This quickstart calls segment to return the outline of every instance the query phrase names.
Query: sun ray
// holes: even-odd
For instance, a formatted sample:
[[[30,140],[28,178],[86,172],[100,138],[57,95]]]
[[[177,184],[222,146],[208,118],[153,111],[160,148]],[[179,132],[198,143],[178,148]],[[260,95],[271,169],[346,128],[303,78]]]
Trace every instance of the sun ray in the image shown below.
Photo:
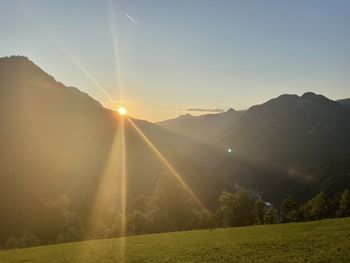
[[[127,195],[127,181],[126,160],[126,152],[125,131],[125,127],[124,118],[122,117],[120,118],[121,132],[121,148],[120,146],[121,152],[121,201],[122,217],[121,230],[120,251],[121,261],[124,262],[126,242],[126,237],[127,215],[127,201],[126,203]]]
[[[160,152],[156,147],[146,136],[138,127],[132,119],[127,117],[127,119],[129,122],[141,137],[144,141],[169,170],[174,177],[178,180],[183,187],[190,195],[198,206],[203,210],[207,211],[207,209],[186,183],[174,168],[169,162]]]
[[[81,70],[90,80],[103,94],[108,100],[108,101],[112,101],[114,100],[113,98],[103,87],[96,79],[83,65],[70,51],[62,46],[63,51],[65,52],[72,62],[73,61]]]
[[[111,144],[110,151],[103,171],[97,182],[96,192],[95,193],[92,200],[91,209],[88,220],[88,232],[92,231],[95,224],[102,212],[105,210],[109,203],[113,203],[121,199],[118,197],[119,189],[121,184],[120,181],[121,159],[120,153],[121,141],[121,131],[122,130],[118,129],[115,134],[115,135]]]
[[[122,216],[122,224],[121,235],[125,237],[126,231],[126,225],[127,203],[126,201],[127,197],[127,181],[126,160],[126,153],[125,132],[125,126],[124,119],[122,116],[120,119],[120,131],[119,142],[118,157],[120,160],[120,168],[118,172],[120,175],[120,201]]]
[[[114,100],[113,98],[106,90],[97,80],[87,69],[76,56],[74,56],[72,52],[62,44],[62,43],[54,33],[45,25],[40,21],[38,19],[37,22],[39,25],[52,41],[56,43],[56,44],[67,56],[85,75],[94,85],[94,86],[98,88],[100,92],[104,95],[109,102]]]
[[[119,125],[112,140],[109,154],[102,174],[97,183],[96,191],[91,202],[91,208],[88,215],[87,230],[88,235],[94,236],[98,230],[100,220],[111,204],[117,204],[120,212],[120,224],[118,230],[119,234],[118,234],[120,241],[117,243],[119,244],[115,251],[119,262],[124,262],[126,242],[127,212],[127,174],[126,153],[125,130],[125,123],[124,118],[116,113],[115,118]],[[76,261],[79,261],[81,256],[85,256],[88,252],[83,246],[80,251],[76,255]]]
[[[112,40],[114,56],[115,65],[116,69],[117,86],[119,93],[119,100],[121,101],[123,100],[122,83],[120,71],[120,61],[119,46],[119,42],[117,34],[116,21],[115,16],[116,18],[115,9],[115,5],[113,0],[109,0],[109,8],[110,14],[109,12],[110,24],[110,28]]]

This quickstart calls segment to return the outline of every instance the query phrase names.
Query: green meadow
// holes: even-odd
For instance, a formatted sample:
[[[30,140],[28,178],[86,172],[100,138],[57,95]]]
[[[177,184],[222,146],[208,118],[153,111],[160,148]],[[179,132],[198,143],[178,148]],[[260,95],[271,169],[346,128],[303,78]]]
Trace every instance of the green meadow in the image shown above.
[[[74,262],[78,263],[99,262],[103,263],[122,262],[282,262],[350,262],[350,217],[341,219],[331,219],[312,222],[274,225],[255,226],[236,228],[191,231],[134,236],[105,240],[87,241],[4,251],[0,251],[0,263],[26,262],[33,263],[67,263]]]

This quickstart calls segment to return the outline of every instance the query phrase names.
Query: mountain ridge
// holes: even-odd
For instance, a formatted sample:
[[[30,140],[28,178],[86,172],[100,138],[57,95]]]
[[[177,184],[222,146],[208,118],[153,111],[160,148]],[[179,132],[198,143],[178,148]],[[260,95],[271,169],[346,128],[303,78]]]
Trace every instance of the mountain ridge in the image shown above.
[[[176,118],[155,123],[164,128],[187,137],[201,142],[208,143],[214,142],[216,138],[219,137],[222,132],[238,120],[244,113],[244,111],[237,111],[231,108],[225,112],[206,114],[198,116],[194,116],[189,114],[182,115]]]
[[[229,131],[228,130],[219,143],[226,148],[231,148],[237,153],[247,157],[272,163],[275,158],[280,160],[284,165],[293,164],[293,161],[289,163],[286,159],[293,160],[298,162],[321,161],[328,155],[335,157],[346,153],[347,149],[350,144],[350,139],[348,135],[350,131],[350,116],[345,108],[337,102],[329,99],[322,95],[317,95],[308,91],[301,96],[285,94],[259,105],[252,106]],[[322,154],[314,151],[313,149],[323,150]],[[321,147],[320,145],[329,145],[329,147]],[[311,151],[302,156],[305,151]],[[337,152],[335,145],[340,148]],[[286,155],[286,150],[290,151]],[[316,158],[312,158],[313,153]],[[288,141],[294,141],[289,144]]]

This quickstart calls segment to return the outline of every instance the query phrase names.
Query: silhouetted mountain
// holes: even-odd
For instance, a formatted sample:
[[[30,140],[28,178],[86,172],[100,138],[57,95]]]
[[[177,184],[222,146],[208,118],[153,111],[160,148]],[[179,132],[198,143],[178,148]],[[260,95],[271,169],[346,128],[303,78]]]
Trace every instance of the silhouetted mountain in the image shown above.
[[[222,138],[220,144],[226,148],[231,148],[237,155],[250,160],[255,160],[274,167],[287,168],[291,165],[306,163],[319,163],[328,160],[336,159],[350,151],[350,116],[345,108],[338,103],[320,95],[308,92],[300,97],[296,95],[282,95],[263,104],[251,107],[239,120],[236,124],[231,127]]]
[[[350,99],[340,99],[342,100],[337,100],[338,104],[339,103],[346,108],[350,110]]]
[[[66,194],[71,198],[74,208],[84,214],[89,214],[99,194],[110,195],[110,201],[115,202],[119,197],[121,185],[121,175],[117,173],[121,160],[121,122],[125,122],[125,140],[127,168],[127,188],[128,200],[142,194],[146,196],[150,194],[158,177],[167,170],[165,166],[138,134],[127,119],[123,121],[119,115],[102,107],[98,102],[75,88],[64,86],[39,68],[26,58],[20,56],[0,59],[0,222],[0,240],[13,235],[21,235],[34,218],[39,206],[48,200]],[[209,207],[215,202],[223,186],[219,179],[213,177],[213,173],[208,166],[214,166],[215,158],[215,150],[194,142],[145,121],[133,120],[138,127],[170,162],[198,196]]]
[[[193,116],[189,114],[182,115],[177,118],[156,123],[165,128],[177,133],[193,139],[208,143],[213,141],[219,137],[226,130],[239,120],[239,118],[243,115],[244,111],[237,111],[231,108],[226,112],[214,114],[207,114],[199,116]]]

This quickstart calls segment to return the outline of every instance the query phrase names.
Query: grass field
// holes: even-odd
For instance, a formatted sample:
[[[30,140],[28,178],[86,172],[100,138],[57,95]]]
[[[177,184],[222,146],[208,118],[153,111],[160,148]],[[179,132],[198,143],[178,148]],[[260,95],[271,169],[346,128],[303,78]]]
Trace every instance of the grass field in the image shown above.
[[[23,249],[4,251],[0,252],[0,263],[14,262],[49,263],[82,263],[133,262],[282,262],[350,262],[350,218],[344,219],[334,219],[305,223],[300,223],[277,225],[255,226],[250,227],[182,232],[136,236],[106,240],[88,241]]]

